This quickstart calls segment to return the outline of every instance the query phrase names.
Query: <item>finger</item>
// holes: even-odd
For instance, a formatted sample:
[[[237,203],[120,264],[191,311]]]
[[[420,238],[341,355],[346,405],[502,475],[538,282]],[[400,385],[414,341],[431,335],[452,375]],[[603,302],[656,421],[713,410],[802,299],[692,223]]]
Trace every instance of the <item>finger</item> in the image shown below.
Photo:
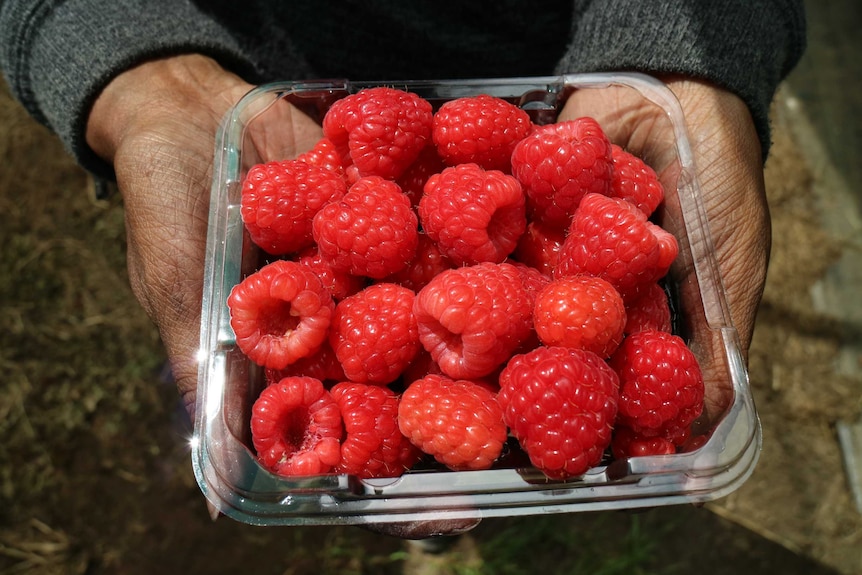
[[[422,521],[414,521],[391,523],[374,523],[362,525],[365,529],[381,534],[410,540],[425,539],[440,536],[455,535],[467,532],[474,528],[481,522],[481,518],[463,518],[461,519],[445,519]]]

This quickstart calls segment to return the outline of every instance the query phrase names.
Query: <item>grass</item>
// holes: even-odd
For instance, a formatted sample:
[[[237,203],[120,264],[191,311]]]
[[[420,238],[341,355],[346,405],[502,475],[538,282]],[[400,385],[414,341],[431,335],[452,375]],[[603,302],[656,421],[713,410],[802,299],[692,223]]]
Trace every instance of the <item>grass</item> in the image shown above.
[[[516,522],[479,544],[483,559],[480,570],[469,568],[455,572],[459,575],[515,575],[527,572],[556,573],[562,575],[588,573],[598,575],[646,575],[656,573],[652,567],[659,540],[654,533],[648,533],[642,527],[642,518],[638,515],[597,515],[574,518],[570,516],[536,517],[523,522]]]

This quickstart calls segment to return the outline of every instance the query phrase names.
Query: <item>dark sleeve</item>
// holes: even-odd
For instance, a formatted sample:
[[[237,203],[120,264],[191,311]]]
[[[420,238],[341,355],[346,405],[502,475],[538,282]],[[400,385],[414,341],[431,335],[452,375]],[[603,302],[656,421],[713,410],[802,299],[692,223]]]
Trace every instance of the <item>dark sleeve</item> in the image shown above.
[[[633,0],[576,0],[571,43],[558,66],[559,73],[634,70],[652,73],[678,73],[707,80],[734,93],[747,103],[760,138],[765,159],[770,143],[769,107],[778,85],[797,63],[805,48],[805,18],[803,0],[673,0],[655,1]]]
[[[114,76],[143,60],[170,54],[196,52],[211,56],[247,78],[255,74],[254,67],[234,38],[221,26],[203,14],[188,0],[0,0],[0,65],[11,90],[32,116],[55,132],[82,166],[99,175],[111,175],[111,169],[92,152],[83,140],[86,119],[94,99]]]

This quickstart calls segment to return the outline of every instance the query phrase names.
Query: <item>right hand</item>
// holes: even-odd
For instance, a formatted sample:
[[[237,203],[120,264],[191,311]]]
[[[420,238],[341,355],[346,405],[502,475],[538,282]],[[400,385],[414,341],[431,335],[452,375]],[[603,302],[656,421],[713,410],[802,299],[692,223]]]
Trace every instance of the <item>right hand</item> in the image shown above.
[[[707,82],[685,77],[666,77],[666,84],[677,98],[684,114],[703,206],[718,268],[720,273],[731,325],[737,329],[741,354],[747,360],[758,306],[764,286],[771,242],[771,228],[763,178],[763,162],[759,139],[747,106],[739,97]],[[654,168],[665,185],[675,184],[679,173],[675,159],[674,134],[662,108],[647,103],[642,96],[628,88],[610,87],[575,92],[565,106],[560,121],[586,115],[596,118],[614,142],[644,159]],[[733,400],[733,390],[722,361],[703,373],[707,385],[705,406],[706,420],[711,423],[720,418]],[[724,355],[723,342],[712,334],[713,329],[700,314],[692,314],[690,327],[705,357]],[[686,300],[694,301],[700,298],[691,262],[680,266],[678,282]],[[687,235],[677,206],[666,209],[665,217],[678,236]]]
[[[158,328],[169,358],[178,390],[189,413],[194,421],[198,367],[201,301],[212,168],[216,132],[225,113],[254,86],[225,71],[214,60],[198,55],[183,55],[144,63],[117,76],[96,100],[87,123],[87,143],[102,159],[113,164],[125,205],[130,283],[135,295]],[[275,111],[279,115],[278,129],[262,126],[249,137],[259,157],[271,160],[292,157],[307,149],[323,134],[319,125],[287,104]],[[476,525],[479,519],[468,519],[363,525],[372,531],[412,539],[465,531]]]
[[[169,358],[178,390],[193,421],[196,397],[202,284],[215,136],[221,120],[229,109],[253,87],[204,56],[189,54],[146,62],[122,73],[110,82],[95,102],[88,120],[86,137],[89,145],[100,157],[114,166],[118,187],[124,199],[128,248],[128,270],[133,293],[158,328]],[[295,113],[295,132],[319,132],[320,128],[304,115]],[[261,145],[265,146],[268,138],[260,137]]]

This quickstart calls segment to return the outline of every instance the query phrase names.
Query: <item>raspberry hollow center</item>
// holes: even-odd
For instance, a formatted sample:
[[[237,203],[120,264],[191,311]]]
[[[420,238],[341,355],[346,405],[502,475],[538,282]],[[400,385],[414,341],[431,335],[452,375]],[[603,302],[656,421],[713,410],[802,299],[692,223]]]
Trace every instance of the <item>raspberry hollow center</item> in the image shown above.
[[[310,421],[311,419],[307,409],[298,409],[286,412],[282,417],[279,426],[283,443],[285,448],[281,463],[286,461],[298,451],[303,451],[311,447],[311,443],[308,432]]]
[[[271,303],[261,308],[260,314],[262,330],[265,334],[280,337],[292,333],[297,327],[302,319],[294,310],[294,305],[290,302],[274,300]]]

